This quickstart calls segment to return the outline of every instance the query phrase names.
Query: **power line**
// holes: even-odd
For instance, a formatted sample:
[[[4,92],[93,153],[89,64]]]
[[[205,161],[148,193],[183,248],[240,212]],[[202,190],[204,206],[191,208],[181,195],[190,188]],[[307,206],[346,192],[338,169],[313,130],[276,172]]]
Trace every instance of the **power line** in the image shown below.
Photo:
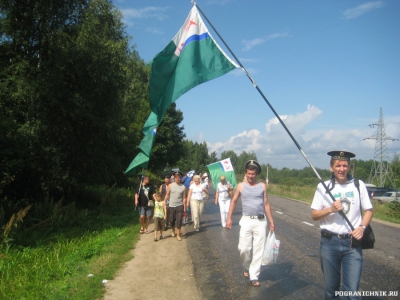
[[[375,148],[374,159],[369,178],[369,183],[377,183],[378,187],[384,187],[385,183],[388,178],[394,188],[395,187],[394,176],[389,161],[389,157],[387,151],[387,141],[397,141],[400,139],[396,139],[386,136],[383,118],[382,108],[380,108],[380,117],[378,122],[373,124],[368,125],[373,128],[377,127],[376,135],[364,139],[376,139]]]

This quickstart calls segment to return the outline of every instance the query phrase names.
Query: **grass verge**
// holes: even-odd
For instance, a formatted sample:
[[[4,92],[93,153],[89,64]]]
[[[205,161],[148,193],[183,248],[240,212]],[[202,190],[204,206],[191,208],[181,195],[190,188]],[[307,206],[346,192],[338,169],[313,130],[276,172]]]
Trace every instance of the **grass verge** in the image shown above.
[[[79,213],[77,209],[71,213],[71,208],[64,210],[69,212],[68,225],[60,224],[60,216],[56,217],[57,227],[53,223],[34,232],[19,232],[15,238],[15,245],[3,245],[0,257],[0,299],[97,299],[102,297],[104,290],[102,281],[112,279],[122,264],[131,258],[130,252],[137,240],[139,228],[137,211],[133,208],[131,195],[121,190],[107,191],[100,190],[95,192],[101,193],[101,204],[98,209]],[[71,218],[76,225],[71,225]]]

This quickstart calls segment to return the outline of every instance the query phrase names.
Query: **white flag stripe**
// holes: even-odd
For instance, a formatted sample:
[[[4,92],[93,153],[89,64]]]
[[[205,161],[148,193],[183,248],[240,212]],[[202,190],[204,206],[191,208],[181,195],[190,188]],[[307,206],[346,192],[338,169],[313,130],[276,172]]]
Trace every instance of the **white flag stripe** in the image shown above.
[[[230,158],[226,158],[228,159],[225,159],[221,161],[220,162],[221,165],[224,171],[225,172],[234,171],[233,168],[233,167],[231,163]]]

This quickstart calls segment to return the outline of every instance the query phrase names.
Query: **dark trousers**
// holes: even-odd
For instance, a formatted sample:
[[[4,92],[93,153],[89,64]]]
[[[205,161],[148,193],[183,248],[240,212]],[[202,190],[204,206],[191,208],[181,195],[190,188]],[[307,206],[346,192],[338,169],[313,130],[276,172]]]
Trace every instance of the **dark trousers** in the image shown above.
[[[169,216],[170,226],[179,229],[181,228],[182,222],[183,210],[184,206],[182,205],[175,207],[169,207]]]

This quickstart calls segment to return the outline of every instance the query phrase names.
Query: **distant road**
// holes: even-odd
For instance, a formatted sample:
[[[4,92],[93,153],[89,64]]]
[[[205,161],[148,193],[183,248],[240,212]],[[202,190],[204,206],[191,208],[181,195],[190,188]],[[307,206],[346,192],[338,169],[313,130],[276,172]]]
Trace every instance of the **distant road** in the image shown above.
[[[239,202],[234,215],[232,230],[222,228],[219,215],[219,209],[213,202],[214,197],[211,193],[210,200],[206,201],[201,231],[195,232],[190,224],[186,226],[186,239],[194,265],[196,282],[204,299],[320,299],[324,297],[322,278],[322,273],[320,268],[319,253],[320,230],[317,222],[312,221],[310,214],[310,205],[295,201],[273,196],[269,196],[272,207],[276,229],[276,237],[281,240],[280,258],[278,264],[263,267],[260,276],[261,287],[257,288],[251,286],[243,276],[243,272],[237,248],[239,231],[239,222],[241,215],[241,204]],[[375,249],[364,251],[364,261],[360,289],[366,291],[400,291],[400,229],[374,222],[372,225],[377,241]],[[384,297],[374,296],[367,299],[398,299],[398,297]]]

